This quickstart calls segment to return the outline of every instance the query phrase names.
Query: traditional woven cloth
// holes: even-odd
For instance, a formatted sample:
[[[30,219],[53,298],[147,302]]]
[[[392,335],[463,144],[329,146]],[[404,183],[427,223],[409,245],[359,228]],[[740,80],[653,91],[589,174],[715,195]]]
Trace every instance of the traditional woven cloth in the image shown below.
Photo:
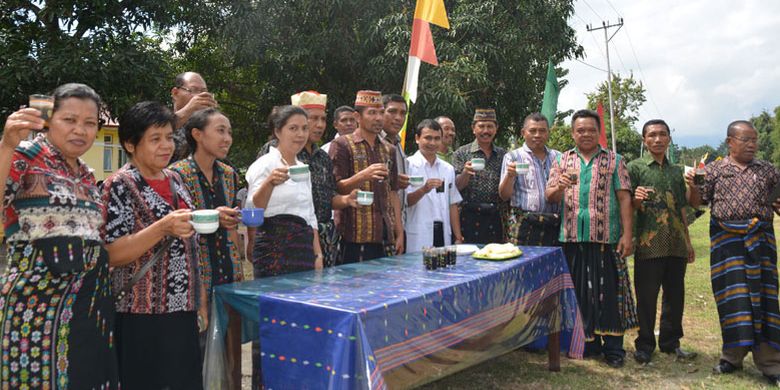
[[[778,305],[777,251],[772,224],[755,218],[749,221],[728,222],[712,219],[710,226],[711,248],[711,279],[713,292],[718,308],[724,348],[757,345],[763,341],[780,350],[780,311]]]

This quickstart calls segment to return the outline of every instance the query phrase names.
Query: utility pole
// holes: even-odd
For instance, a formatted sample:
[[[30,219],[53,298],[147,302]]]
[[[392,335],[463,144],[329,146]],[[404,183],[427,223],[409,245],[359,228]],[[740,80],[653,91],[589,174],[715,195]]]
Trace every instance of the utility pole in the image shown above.
[[[615,24],[611,24],[607,21],[602,21],[602,26],[594,28],[590,25],[585,26],[589,32],[603,29],[606,49],[607,68],[608,78],[608,92],[610,115],[610,122],[612,142],[613,152],[617,153],[616,146],[616,141],[614,123],[614,106],[611,87],[612,79],[610,62],[609,51],[609,43],[611,40],[623,26],[623,18],[619,18],[619,22]],[[617,30],[610,36],[608,36],[608,29],[617,27]]]

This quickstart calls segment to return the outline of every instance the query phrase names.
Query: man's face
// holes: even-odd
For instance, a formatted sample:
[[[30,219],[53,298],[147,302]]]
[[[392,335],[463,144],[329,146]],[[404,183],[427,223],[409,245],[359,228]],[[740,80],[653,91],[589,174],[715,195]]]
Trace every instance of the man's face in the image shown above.
[[[735,134],[727,139],[729,150],[729,156],[738,162],[744,164],[751,162],[754,158],[758,145],[758,135],[755,129],[743,124],[739,124],[735,126]]]
[[[580,117],[575,120],[572,125],[572,136],[577,147],[582,152],[589,152],[595,149],[598,144],[598,127],[594,118],[584,117]]]
[[[492,121],[478,121],[472,124],[472,130],[476,140],[482,144],[487,144],[492,143],[496,135],[498,128],[497,123]]]
[[[359,128],[364,131],[374,134],[379,134],[383,129],[383,117],[384,109],[376,107],[366,107],[363,112],[358,114]]]
[[[525,124],[522,130],[522,135],[526,143],[531,150],[536,151],[544,148],[549,138],[549,133],[548,124],[546,120],[538,121],[529,120]]]
[[[196,73],[189,73],[185,78],[183,86],[178,87],[174,87],[171,92],[175,108],[179,109],[187,105],[192,98],[196,95],[203,92],[208,92],[208,88],[202,77]]]
[[[309,141],[315,143],[320,141],[324,133],[326,126],[327,115],[324,109],[320,108],[310,108],[306,109],[308,117]]]
[[[334,121],[333,124],[339,135],[345,135],[350,134],[356,130],[357,126],[357,122],[356,117],[357,113],[351,112],[341,112]]]
[[[654,155],[658,156],[666,153],[667,148],[671,142],[671,138],[667,127],[662,124],[656,124],[647,126],[643,140],[644,143],[648,151]]]
[[[405,119],[407,110],[406,108],[406,104],[401,102],[395,102],[391,101],[386,105],[384,112],[384,123],[383,127],[386,133],[393,136],[398,134],[403,126]]]
[[[422,131],[420,135],[416,135],[415,139],[421,153],[426,157],[430,157],[435,156],[441,144],[442,140],[442,132],[437,130],[431,129],[426,127]]]
[[[449,147],[453,144],[456,132],[455,126],[453,122],[450,118],[443,117],[438,120],[439,125],[442,127],[443,134],[442,141],[443,144]]]

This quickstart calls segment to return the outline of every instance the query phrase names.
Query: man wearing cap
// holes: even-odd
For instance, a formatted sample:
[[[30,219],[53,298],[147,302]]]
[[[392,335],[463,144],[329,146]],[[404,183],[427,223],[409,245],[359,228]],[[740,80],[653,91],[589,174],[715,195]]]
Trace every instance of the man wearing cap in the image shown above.
[[[333,126],[337,132],[333,139],[334,140],[339,137],[344,135],[353,133],[357,127],[357,122],[355,118],[355,109],[347,105],[338,107],[334,110],[334,114]],[[331,142],[329,142],[320,147],[324,152],[328,154]]]
[[[334,173],[339,193],[347,194],[356,189],[373,193],[373,202],[369,205],[336,211],[336,224],[343,237],[342,258],[344,262],[349,263],[378,258],[394,253],[399,254],[404,251],[404,237],[399,196],[398,175],[395,167],[398,163],[393,145],[381,139],[380,135],[384,121],[383,114],[384,108],[380,92],[363,90],[357,93],[355,108],[357,112],[358,128],[354,133],[340,137],[332,142],[329,153],[334,165]],[[393,249],[389,254],[386,246]]]
[[[212,94],[208,92],[208,88],[205,81],[200,74],[193,72],[184,72],[176,76],[174,86],[171,90],[171,95],[174,105],[173,109],[176,119],[176,131],[174,131],[174,138],[175,148],[170,162],[172,163],[188,157],[190,152],[184,129],[184,125],[193,113],[205,108],[216,107],[217,103]]]
[[[439,116],[434,119],[441,127],[443,132],[442,140],[437,155],[438,157],[447,162],[451,162],[452,156],[454,149],[456,133],[456,128],[452,119],[446,116]]]
[[[463,198],[461,206],[461,224],[465,243],[505,243],[504,231],[501,214],[504,206],[498,192],[501,170],[501,166],[506,150],[493,144],[498,128],[495,109],[476,109],[471,128],[476,139],[472,143],[462,146],[453,153],[453,163],[456,173],[456,185]]]
[[[318,230],[323,257],[323,267],[333,266],[338,263],[340,238],[332,217],[334,209],[340,209],[357,206],[356,200],[357,190],[340,195],[336,192],[336,182],[333,173],[333,165],[329,155],[316,145],[323,135],[326,127],[327,116],[326,111],[327,95],[312,91],[304,91],[291,96],[291,104],[302,108],[307,112],[309,132],[309,138],[304,148],[298,153],[297,158],[303,163],[309,165],[313,201],[318,224]],[[277,146],[278,140],[274,139],[265,144],[257,158],[267,153],[271,146]],[[253,237],[254,229],[248,230],[248,236]],[[253,243],[253,239],[248,242]]]
[[[559,203],[547,202],[544,195],[546,186],[552,167],[560,152],[546,147],[549,138],[548,121],[541,113],[533,113],[525,117],[521,131],[524,141],[523,146],[505,154],[501,170],[501,182],[498,193],[503,201],[511,200],[507,232],[510,242],[519,245],[557,246],[560,224]]]

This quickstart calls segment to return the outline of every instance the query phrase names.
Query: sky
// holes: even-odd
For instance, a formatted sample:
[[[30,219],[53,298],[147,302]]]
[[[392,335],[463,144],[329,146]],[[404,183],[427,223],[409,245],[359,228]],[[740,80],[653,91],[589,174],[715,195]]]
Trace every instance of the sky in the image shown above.
[[[566,78],[570,83],[560,91],[558,111],[583,108],[587,105],[586,93],[594,91],[599,83],[607,79],[603,30],[588,32],[585,24],[601,26],[603,20],[615,24],[621,16],[624,24],[611,41],[609,55],[613,74],[627,75],[631,73],[645,85],[647,101],[640,107],[638,129],[647,120],[658,118],[665,119],[672,129],[675,144],[691,147],[707,144],[717,147],[724,138],[728,123],[737,119],[747,119],[766,110],[772,112],[780,103],[780,0],[745,0],[741,1],[709,0],[663,0],[647,1],[625,0],[575,0],[575,14],[568,22],[576,30],[578,41],[585,50],[585,59],[564,61],[560,66],[570,70]]]

